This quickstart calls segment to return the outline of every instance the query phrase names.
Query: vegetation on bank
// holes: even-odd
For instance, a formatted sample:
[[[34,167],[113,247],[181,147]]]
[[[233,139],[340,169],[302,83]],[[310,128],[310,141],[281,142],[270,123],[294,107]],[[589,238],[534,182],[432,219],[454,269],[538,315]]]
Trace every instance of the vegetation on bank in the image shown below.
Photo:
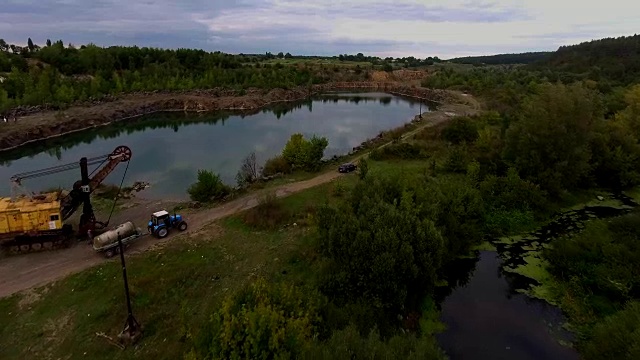
[[[574,192],[596,187],[616,192],[639,185],[640,133],[640,55],[637,51],[640,35],[612,39],[605,39],[562,48],[537,62],[522,67],[477,67],[470,69],[445,68],[423,81],[423,86],[467,90],[485,99],[486,105],[501,114],[494,129],[480,127],[475,147],[481,146],[491,155],[469,160],[469,147],[451,157],[450,168],[463,172],[464,164],[470,164],[467,174],[486,174],[487,167],[502,173],[507,166],[515,169],[511,176],[517,175],[542,191],[533,190],[530,203],[516,212],[504,212],[495,200],[486,224],[503,224],[492,231],[496,235],[506,235],[499,229],[524,230],[537,222],[534,215],[545,213],[544,199],[560,199]],[[640,263],[638,241],[638,212],[616,219],[589,223],[581,233],[553,241],[540,259],[528,264],[538,273],[535,277],[546,280],[545,289],[540,295],[561,306],[568,314],[572,325],[579,337],[577,348],[586,359],[614,358],[619,359],[637,359],[640,341],[637,303],[640,299],[637,282]],[[464,126],[448,138],[456,142]],[[510,201],[517,202],[528,196],[521,194]]]

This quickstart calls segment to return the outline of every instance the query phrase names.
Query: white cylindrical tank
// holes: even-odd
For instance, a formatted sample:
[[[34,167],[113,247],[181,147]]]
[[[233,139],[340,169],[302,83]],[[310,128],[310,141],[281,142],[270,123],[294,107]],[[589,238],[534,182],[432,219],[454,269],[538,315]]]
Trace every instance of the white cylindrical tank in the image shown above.
[[[138,231],[133,223],[130,221],[119,225],[114,229],[105,232],[93,238],[93,246],[96,248],[100,248],[109,245],[118,241],[118,235],[121,239],[137,234]]]

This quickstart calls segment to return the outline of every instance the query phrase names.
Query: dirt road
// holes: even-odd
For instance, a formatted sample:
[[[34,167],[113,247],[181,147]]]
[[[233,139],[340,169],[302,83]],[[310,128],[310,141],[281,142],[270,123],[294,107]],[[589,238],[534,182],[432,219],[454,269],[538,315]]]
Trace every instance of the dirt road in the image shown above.
[[[20,291],[47,284],[106,261],[118,261],[105,259],[102,255],[95,253],[91,245],[82,242],[68,249],[8,257],[0,260],[0,297],[5,297]],[[261,190],[213,208],[183,212],[189,224],[188,232],[195,232],[214,221],[238,213],[256,206],[260,197],[268,190]],[[456,115],[471,114],[478,112],[478,107],[458,104],[443,105],[438,111],[423,114],[425,124],[404,135],[404,139],[425,128],[439,124]],[[163,207],[170,208],[170,204],[153,201],[145,201],[137,206],[123,211],[115,215],[111,221],[112,225],[132,220],[137,226],[145,226],[150,213]],[[333,170],[308,180],[282,185],[271,190],[280,198],[326,183],[345,175]],[[162,241],[150,236],[145,236],[132,243],[127,250],[127,254],[139,253],[149,249],[161,242],[168,241],[180,235],[175,232]]]

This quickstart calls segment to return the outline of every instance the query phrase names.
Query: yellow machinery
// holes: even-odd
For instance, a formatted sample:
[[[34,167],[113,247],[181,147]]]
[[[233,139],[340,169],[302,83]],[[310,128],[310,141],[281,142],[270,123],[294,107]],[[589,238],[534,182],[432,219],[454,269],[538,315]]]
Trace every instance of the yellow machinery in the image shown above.
[[[0,245],[16,253],[65,246],[73,233],[71,225],[63,223],[82,205],[82,212],[78,232],[79,236],[93,235],[107,226],[109,220],[105,223],[96,221],[90,199],[90,195],[115,168],[119,163],[128,162],[131,157],[131,150],[125,146],[118,146],[112,153],[88,159],[84,157],[78,162],[37,170],[15,175],[11,179],[15,186],[21,186],[21,180],[35,178],[73,169],[80,168],[81,179],[75,182],[72,189],[63,196],[61,192],[55,192],[46,194],[26,196],[15,198],[0,198]],[[87,168],[91,165],[98,165],[90,174]]]
[[[38,250],[42,247],[47,248],[52,248],[57,237],[70,235],[72,229],[63,225],[62,218],[60,212],[60,201],[58,198],[58,193],[50,193],[41,196],[27,197],[22,197],[13,202],[11,198],[0,198],[0,236],[6,240],[17,239],[16,246],[24,239],[38,236],[55,237],[49,241],[33,244],[34,250]],[[21,244],[23,251],[29,250],[30,246],[27,244]]]

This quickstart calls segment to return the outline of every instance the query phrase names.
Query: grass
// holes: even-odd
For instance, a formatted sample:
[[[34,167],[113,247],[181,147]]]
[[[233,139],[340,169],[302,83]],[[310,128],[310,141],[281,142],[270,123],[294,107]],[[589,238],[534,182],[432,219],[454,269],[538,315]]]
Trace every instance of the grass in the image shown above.
[[[127,267],[134,314],[145,327],[144,338],[136,347],[124,352],[95,335],[101,331],[113,337],[121,331],[126,317],[126,311],[120,266],[118,261],[111,261],[69,277],[59,282],[27,294],[0,299],[2,322],[0,326],[0,352],[2,359],[55,358],[126,359],[143,358],[181,358],[188,346],[184,337],[200,328],[221,303],[223,298],[257,276],[269,276],[295,272],[302,273],[310,267],[298,265],[304,258],[310,243],[309,229],[298,227],[281,232],[255,232],[245,226],[235,217],[211,226],[196,238],[180,237],[158,250],[128,257]]]
[[[197,332],[217,309],[224,298],[257,276],[263,276],[275,280],[285,279],[307,285],[315,275],[313,260],[316,256],[313,244],[312,228],[304,226],[292,226],[276,231],[258,231],[245,224],[241,213],[221,220],[190,236],[184,235],[162,245],[158,249],[127,257],[127,268],[134,314],[145,327],[144,337],[134,348],[122,351],[95,334],[102,332],[114,338],[122,329],[126,316],[126,310],[120,265],[117,260],[109,261],[60,281],[24,294],[17,294],[0,300],[0,355],[1,359],[52,358],[130,359],[139,358],[180,358],[189,348],[187,338]],[[346,188],[353,187],[359,178],[353,173],[336,180],[278,200],[285,209],[304,217],[309,207],[325,203],[335,204],[342,198],[335,194],[336,183]],[[372,162],[370,164],[370,173],[389,174],[407,171],[421,171],[420,163],[416,161]]]

